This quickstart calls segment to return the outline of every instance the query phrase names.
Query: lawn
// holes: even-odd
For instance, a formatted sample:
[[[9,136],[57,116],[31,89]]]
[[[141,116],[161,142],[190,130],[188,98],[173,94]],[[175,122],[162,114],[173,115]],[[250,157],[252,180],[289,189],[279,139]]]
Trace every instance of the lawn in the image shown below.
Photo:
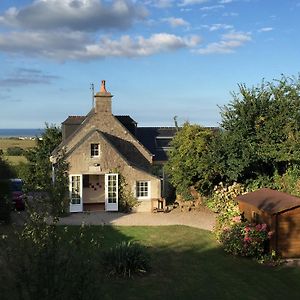
[[[107,248],[119,241],[126,240],[136,240],[148,247],[152,258],[152,271],[149,275],[132,279],[99,279],[99,288],[94,291],[99,299],[265,299],[298,299],[300,291],[300,269],[283,267],[273,268],[259,265],[251,260],[232,257],[224,253],[215,241],[211,232],[183,226],[143,227],[125,227],[91,226],[89,232],[101,237],[103,248]],[[70,232],[77,231],[78,227],[69,227]]]

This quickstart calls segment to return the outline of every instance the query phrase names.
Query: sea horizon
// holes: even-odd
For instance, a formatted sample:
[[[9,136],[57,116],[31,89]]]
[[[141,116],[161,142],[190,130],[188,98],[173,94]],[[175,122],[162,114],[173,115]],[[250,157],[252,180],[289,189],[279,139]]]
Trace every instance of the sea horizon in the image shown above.
[[[30,138],[35,137],[40,137],[44,130],[45,129],[37,128],[9,128],[1,129],[0,127],[0,138],[21,137],[25,138],[26,137]]]

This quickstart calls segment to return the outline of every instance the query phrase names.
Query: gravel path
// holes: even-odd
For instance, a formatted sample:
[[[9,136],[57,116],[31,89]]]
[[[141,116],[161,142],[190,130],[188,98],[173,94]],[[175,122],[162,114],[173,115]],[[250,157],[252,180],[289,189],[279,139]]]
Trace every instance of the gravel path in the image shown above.
[[[171,225],[185,225],[208,230],[212,230],[215,223],[215,216],[213,213],[206,211],[198,211],[186,212],[172,211],[168,213],[134,213],[126,214],[115,212],[100,212],[78,213],[74,213],[67,217],[61,218],[59,224],[66,225],[80,225],[83,221],[85,224],[96,225],[107,225],[130,226],[148,226]]]

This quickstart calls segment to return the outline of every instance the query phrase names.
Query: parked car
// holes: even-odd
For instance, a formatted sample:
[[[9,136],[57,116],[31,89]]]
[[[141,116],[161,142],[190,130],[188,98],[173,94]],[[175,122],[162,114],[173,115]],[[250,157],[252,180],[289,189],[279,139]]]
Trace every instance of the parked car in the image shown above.
[[[24,210],[25,208],[24,194],[22,189],[23,185],[22,179],[18,179],[10,179],[11,185],[12,200],[13,202],[14,208],[19,211]]]

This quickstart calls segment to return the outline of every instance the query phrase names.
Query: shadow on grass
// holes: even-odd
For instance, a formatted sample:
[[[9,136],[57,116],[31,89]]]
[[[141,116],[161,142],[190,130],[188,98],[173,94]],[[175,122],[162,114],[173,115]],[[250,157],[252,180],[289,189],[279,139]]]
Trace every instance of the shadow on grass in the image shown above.
[[[94,285],[91,299],[265,299],[297,299],[300,292],[300,269],[294,268],[272,268],[259,265],[251,260],[232,257],[226,254],[219,248],[210,232],[184,226],[138,227],[91,226],[86,237],[88,241],[92,236],[100,239],[102,249],[106,249],[121,241],[137,241],[147,247],[152,259],[152,270],[150,274],[142,277],[137,276],[131,279],[113,278],[107,278],[101,269],[88,275],[90,280],[94,281]],[[70,234],[79,232],[79,228],[71,225],[68,229]],[[0,299],[14,299],[8,294],[0,293],[9,297]],[[2,282],[1,287],[2,291],[4,285],[9,283]],[[79,286],[83,290],[85,286]]]

